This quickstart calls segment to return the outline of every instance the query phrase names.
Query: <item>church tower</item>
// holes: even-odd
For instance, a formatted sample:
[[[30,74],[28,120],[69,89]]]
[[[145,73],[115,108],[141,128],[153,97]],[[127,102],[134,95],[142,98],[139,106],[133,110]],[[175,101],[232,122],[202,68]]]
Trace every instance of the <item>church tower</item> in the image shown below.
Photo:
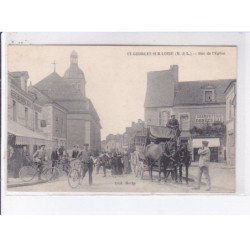
[[[70,66],[66,71],[64,75],[64,78],[67,79],[67,82],[78,91],[85,97],[85,88],[86,82],[85,77],[83,72],[78,66],[78,53],[77,55],[76,51],[72,51],[70,55]]]

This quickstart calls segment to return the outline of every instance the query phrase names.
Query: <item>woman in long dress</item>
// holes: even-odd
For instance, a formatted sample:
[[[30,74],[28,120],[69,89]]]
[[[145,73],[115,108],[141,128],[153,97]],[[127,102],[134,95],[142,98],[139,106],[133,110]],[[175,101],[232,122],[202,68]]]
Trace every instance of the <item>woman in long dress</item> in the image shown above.
[[[124,155],[123,159],[124,169],[124,174],[130,174],[132,172],[130,164],[129,154],[126,152]]]

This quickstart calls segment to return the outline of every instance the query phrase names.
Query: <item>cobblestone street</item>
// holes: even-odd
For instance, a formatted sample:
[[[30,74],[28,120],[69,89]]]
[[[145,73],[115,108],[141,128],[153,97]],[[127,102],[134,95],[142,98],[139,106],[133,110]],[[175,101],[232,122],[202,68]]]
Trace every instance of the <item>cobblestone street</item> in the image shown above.
[[[34,185],[16,186],[8,189],[8,191],[13,191],[17,192],[21,191],[28,192],[98,192],[96,193],[103,192],[142,193],[200,193],[204,192],[209,193],[232,193],[235,189],[235,169],[222,164],[215,163],[211,163],[210,169],[210,173],[212,184],[212,188],[210,192],[205,191],[206,188],[205,183],[206,179],[202,179],[202,184],[201,189],[197,191],[192,189],[196,184],[197,172],[198,170],[196,165],[192,165],[189,170],[189,186],[183,179],[183,183],[175,183],[169,176],[167,182],[162,181],[158,182],[158,173],[154,173],[154,179],[152,183],[149,179],[148,172],[145,172],[143,180],[135,177],[133,173],[127,175],[115,176],[111,175],[109,170],[106,177],[103,177],[102,171],[97,175],[94,170],[93,175],[93,186],[88,186],[88,174],[84,179],[80,187],[74,189],[69,186],[67,176],[62,176],[59,180],[48,183],[31,183]]]

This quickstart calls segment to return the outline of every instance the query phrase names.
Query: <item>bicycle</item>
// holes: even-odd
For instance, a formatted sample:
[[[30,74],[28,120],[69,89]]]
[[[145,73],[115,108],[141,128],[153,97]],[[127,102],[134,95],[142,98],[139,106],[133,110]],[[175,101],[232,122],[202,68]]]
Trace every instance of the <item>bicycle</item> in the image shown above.
[[[75,161],[73,168],[69,171],[68,177],[68,181],[69,185],[73,188],[77,188],[81,184],[84,177],[84,169],[85,167],[83,163],[79,161]]]
[[[53,177],[52,172],[50,167],[47,167],[43,162],[41,166],[39,166],[40,164],[36,162],[32,162],[31,165],[21,167],[20,171],[19,172],[19,178],[21,178],[24,182],[28,182],[34,179],[35,176],[41,174],[41,180],[46,181],[48,181]]]
[[[68,175],[70,167],[70,163],[63,163],[62,160],[59,160],[55,161],[55,162],[54,166],[51,167],[52,173],[53,177],[52,175],[51,181],[54,180],[58,179],[63,176],[63,175],[65,171],[66,175]]]

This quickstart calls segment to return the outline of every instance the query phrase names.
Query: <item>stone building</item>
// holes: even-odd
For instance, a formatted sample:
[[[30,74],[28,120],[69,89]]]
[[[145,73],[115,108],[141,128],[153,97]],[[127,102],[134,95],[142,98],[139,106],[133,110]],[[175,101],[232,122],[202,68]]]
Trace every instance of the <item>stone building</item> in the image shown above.
[[[145,121],[148,126],[152,125],[165,126],[170,118],[171,114],[175,114],[177,119],[179,120],[181,132],[180,139],[184,142],[188,142],[192,150],[194,160],[198,159],[197,151],[201,145],[201,141],[205,139],[209,141],[209,145],[211,150],[211,161],[223,161],[226,157],[226,143],[224,135],[203,135],[189,133],[197,128],[201,130],[208,126],[214,126],[214,124],[220,124],[222,127],[226,120],[226,104],[225,91],[229,84],[234,79],[211,80],[193,81],[186,81],[180,82],[178,79],[178,65],[172,65],[169,70],[157,71],[148,73],[147,82],[147,89],[144,107],[145,109]]]
[[[20,148],[20,151],[25,145],[30,153],[31,155],[37,148],[37,147],[44,144],[49,148],[52,146],[52,142],[49,137],[45,134],[42,126],[44,121],[42,109],[42,104],[37,100],[36,96],[29,92],[27,87],[27,83],[29,76],[27,71],[20,71],[16,72],[8,72],[8,122],[7,126],[8,130],[8,146],[12,146],[14,148]]]
[[[227,163],[230,165],[235,166],[235,153],[236,147],[235,149],[236,141],[235,129],[236,121],[235,123],[236,115],[236,81],[232,81],[227,88],[225,92],[226,96],[226,128],[227,136],[226,134],[227,146]]]
[[[57,104],[58,116],[58,119],[64,120],[59,117],[59,113],[63,116],[61,113],[66,112],[66,121],[65,125],[66,131],[66,146],[68,150],[72,149],[74,145],[78,145],[81,147],[87,142],[90,146],[90,150],[101,150],[101,139],[100,132],[101,126],[99,117],[90,99],[86,97],[85,87],[86,83],[85,77],[83,72],[78,65],[78,55],[74,50],[70,56],[70,66],[65,72],[63,77],[58,74],[55,71],[34,85],[35,88],[48,97]]]
[[[44,134],[53,142],[53,146],[57,146],[58,147],[62,146],[66,147],[67,124],[67,112],[69,111],[62,106],[52,100],[49,96],[45,94],[35,87],[33,86],[29,86],[29,93],[32,93],[37,99],[42,106],[42,114],[44,122],[43,129]]]

